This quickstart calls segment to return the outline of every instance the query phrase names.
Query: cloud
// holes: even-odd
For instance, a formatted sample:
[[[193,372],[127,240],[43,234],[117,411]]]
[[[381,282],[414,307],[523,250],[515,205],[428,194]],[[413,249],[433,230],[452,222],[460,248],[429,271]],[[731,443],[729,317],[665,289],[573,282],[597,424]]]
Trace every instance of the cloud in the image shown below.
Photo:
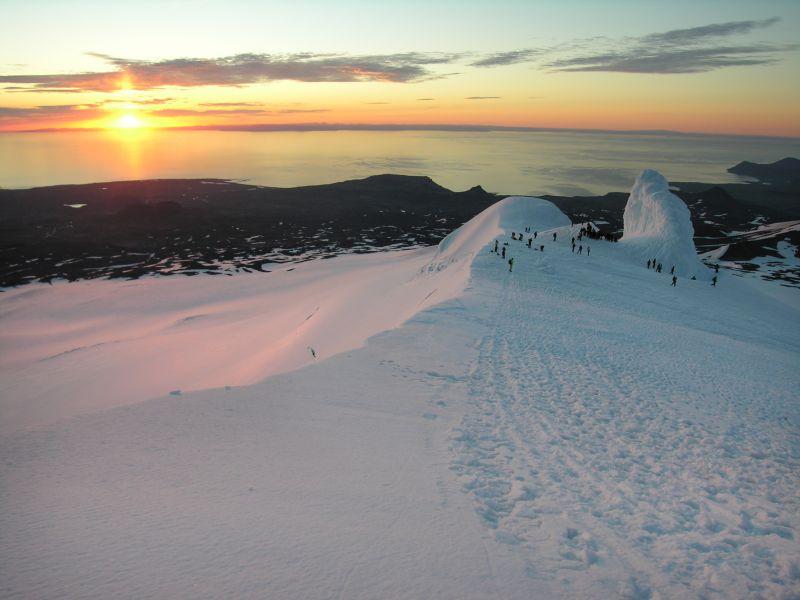
[[[52,105],[29,107],[0,107],[0,125],[4,126],[53,123],[93,120],[104,116],[109,112],[99,104],[95,104],[76,104]]]
[[[235,106],[239,107],[256,106],[262,106],[262,103],[252,102],[208,102],[204,103],[200,103],[199,106],[209,106],[213,107],[226,106]]]
[[[491,54],[469,64],[472,66],[481,67],[490,67],[501,66],[530,61],[534,57],[542,51],[531,49],[521,49],[512,51],[502,52]]]
[[[552,56],[543,65],[553,71],[570,72],[608,72],[665,74],[701,73],[728,67],[765,65],[777,62],[779,54],[797,48],[797,45],[779,45],[767,43],[733,44],[724,42],[724,38],[751,33],[777,23],[780,19],[776,17],[758,21],[739,21],[714,24],[650,34],[636,38],[627,38],[615,41],[587,40],[582,50],[579,45],[572,47],[578,52],[562,56]],[[593,50],[588,52],[585,46],[590,46]]]
[[[500,99],[503,97],[497,96],[469,96],[471,97],[466,97],[465,100],[487,100]]]
[[[553,61],[548,65],[557,71],[576,72],[588,72],[595,71],[631,73],[673,74],[706,72],[726,67],[764,65],[775,63],[777,60],[773,55],[776,50],[772,47],[746,46],[732,46],[728,47],[703,48],[650,53],[638,52],[584,56]]]
[[[308,82],[382,82],[405,83],[425,80],[437,76],[430,71],[431,66],[451,63],[460,58],[461,54],[409,52],[396,54],[359,56],[340,54],[299,53],[285,55],[259,54],[241,54],[218,58],[182,58],[153,61],[134,60],[97,53],[89,54],[111,65],[114,70],[67,74],[0,75],[0,83],[25,84],[34,89],[70,89],[105,92],[127,89],[147,90],[169,87],[224,86],[239,86],[269,81],[288,80]]]
[[[420,101],[434,101],[435,99],[436,98],[428,97],[424,97],[422,98],[418,98],[415,100]]]
[[[159,105],[166,104],[176,99],[174,98],[166,97],[164,98],[140,99],[135,99],[113,98],[104,100],[101,104],[132,104],[145,106],[152,105]]]
[[[149,115],[160,117],[204,116],[223,116],[248,115],[261,115],[266,114],[269,112],[261,109],[248,109],[244,108],[236,109],[203,109],[173,108],[166,108],[149,111]]]
[[[6,86],[2,88],[4,92],[17,93],[28,93],[32,92],[37,93],[80,93],[84,91],[76,88],[33,88],[26,86]]]
[[[780,21],[779,16],[767,19],[756,21],[757,20],[740,21],[706,25],[691,28],[671,30],[666,32],[647,35],[641,38],[642,42],[652,44],[679,45],[699,43],[712,39],[738,34],[746,34],[755,30],[768,27]]]
[[[731,37],[747,35],[772,26],[781,20],[777,16],[767,19],[724,22],[612,40],[600,37],[572,41],[547,48],[528,48],[488,54],[469,64],[474,67],[495,67],[526,62],[535,63],[546,70],[566,72],[585,72],[598,71],[632,73],[655,73],[666,74],[706,72],[727,67],[765,65],[777,62],[781,53],[796,49],[798,45],[779,45],[768,43],[726,43]]]
[[[329,112],[329,109],[282,109],[276,110],[258,109],[242,107],[242,108],[191,109],[189,108],[169,108],[153,110],[148,112],[149,115],[159,117],[172,117],[195,116],[199,117],[210,116],[223,116],[256,115],[276,115],[314,113]]]

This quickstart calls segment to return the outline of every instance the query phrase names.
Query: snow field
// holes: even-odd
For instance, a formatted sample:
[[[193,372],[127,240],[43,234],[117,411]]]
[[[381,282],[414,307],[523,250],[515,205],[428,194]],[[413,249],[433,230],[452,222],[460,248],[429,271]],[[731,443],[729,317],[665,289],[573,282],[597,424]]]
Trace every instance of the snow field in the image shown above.
[[[263,276],[28,286],[0,298],[4,432],[0,436],[0,596],[50,598],[216,598],[220,596],[338,598],[610,598],[791,598],[800,594],[800,404],[800,310],[795,291],[722,275],[718,287],[684,278],[672,289],[669,275],[646,269],[634,246],[587,240],[592,256],[572,254],[568,238],[577,230],[549,202],[513,197],[495,205],[446,238],[438,250],[330,259]],[[682,251],[683,237],[640,230],[666,253]],[[528,225],[539,231],[540,253],[507,235]],[[497,237],[515,259],[514,271],[489,249]],[[186,393],[195,386],[246,383],[275,372],[261,383]],[[661,209],[645,198],[641,220]]]

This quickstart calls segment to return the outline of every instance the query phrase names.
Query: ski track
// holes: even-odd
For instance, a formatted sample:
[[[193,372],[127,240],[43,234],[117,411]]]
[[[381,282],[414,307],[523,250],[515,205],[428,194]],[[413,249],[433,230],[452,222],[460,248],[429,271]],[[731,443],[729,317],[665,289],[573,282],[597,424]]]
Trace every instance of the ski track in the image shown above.
[[[798,534],[798,429],[790,425],[784,410],[797,404],[788,387],[798,376],[791,363],[769,348],[755,348],[733,339],[709,340],[705,332],[648,319],[645,329],[631,315],[611,313],[598,304],[585,301],[586,296],[612,296],[619,287],[581,289],[582,269],[592,269],[586,257],[570,256],[566,232],[560,231],[565,240],[540,254],[509,241],[516,257],[514,274],[503,273],[500,284],[490,284],[507,265],[492,255],[480,257],[473,268],[477,284],[498,299],[486,320],[489,333],[480,342],[477,362],[471,369],[469,396],[472,408],[455,431],[452,444],[456,456],[451,467],[476,505],[477,514],[499,541],[516,547],[526,560],[531,577],[557,580],[564,596],[695,597],[730,595],[769,597],[800,592]],[[593,260],[608,259],[615,245],[592,240]],[[647,271],[650,282],[661,281],[660,294],[671,293],[667,278]],[[564,260],[570,260],[571,280],[565,281]],[[630,574],[620,583],[619,572]]]

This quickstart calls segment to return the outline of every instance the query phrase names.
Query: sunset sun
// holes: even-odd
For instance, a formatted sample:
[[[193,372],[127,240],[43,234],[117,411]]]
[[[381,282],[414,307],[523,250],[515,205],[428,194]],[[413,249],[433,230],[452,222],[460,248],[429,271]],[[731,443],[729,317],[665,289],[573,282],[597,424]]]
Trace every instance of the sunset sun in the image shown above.
[[[114,123],[114,127],[122,129],[133,129],[143,127],[144,123],[141,119],[136,116],[132,114],[125,114],[118,118]]]

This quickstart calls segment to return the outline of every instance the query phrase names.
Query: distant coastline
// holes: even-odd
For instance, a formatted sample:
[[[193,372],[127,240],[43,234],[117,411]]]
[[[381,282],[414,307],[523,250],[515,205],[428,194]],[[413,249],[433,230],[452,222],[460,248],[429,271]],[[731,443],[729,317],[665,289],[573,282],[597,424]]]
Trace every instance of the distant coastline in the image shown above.
[[[721,132],[695,132],[672,130],[639,130],[518,126],[471,124],[378,124],[316,123],[254,123],[252,124],[228,125],[224,124],[153,128],[154,131],[221,131],[244,132],[289,132],[322,131],[430,131],[453,132],[510,132],[533,133],[571,133],[613,135],[704,137],[714,137],[756,139],[800,140],[800,136],[780,136],[760,134],[744,134]],[[13,130],[0,130],[3,134],[26,133],[69,133],[99,131],[104,131],[108,129],[84,127],[85,128],[48,128]]]
[[[0,234],[7,244],[1,253],[0,286],[102,277],[135,279],[143,275],[214,274],[272,270],[277,264],[330,257],[345,253],[361,253],[432,245],[466,221],[506,195],[489,193],[479,186],[455,193],[426,176],[386,174],[328,184],[280,188],[222,179],[159,179],[63,185],[0,191]],[[672,182],[674,191],[690,208],[698,252],[716,252],[715,260],[728,261],[729,268],[742,272],[758,270],[763,279],[780,279],[784,284],[800,287],[800,270],[791,258],[800,246],[800,196],[797,183],[789,182],[731,183]],[[575,222],[593,221],[603,232],[619,234],[628,193],[619,191],[598,195],[543,195]]]

